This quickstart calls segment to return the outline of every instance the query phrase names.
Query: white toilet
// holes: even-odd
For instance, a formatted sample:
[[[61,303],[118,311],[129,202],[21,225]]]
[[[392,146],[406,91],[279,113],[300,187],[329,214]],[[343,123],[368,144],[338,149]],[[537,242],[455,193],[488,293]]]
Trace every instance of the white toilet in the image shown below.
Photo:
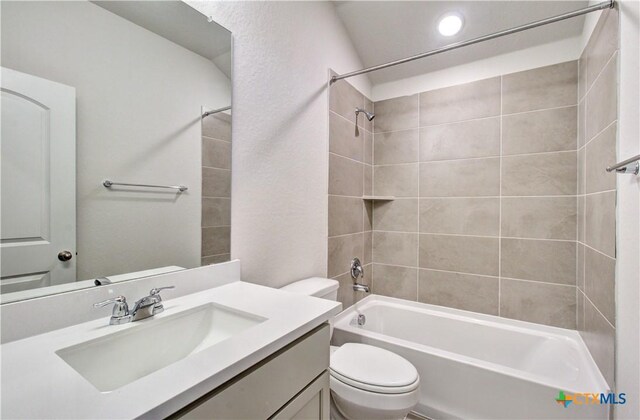
[[[332,399],[331,410],[331,417],[336,420],[347,419],[351,420],[360,419],[402,419],[418,404],[420,379],[417,370],[410,362],[398,355],[382,348],[358,343],[347,343],[339,347],[331,346],[330,367],[330,386]],[[333,300],[337,300],[338,281],[322,278],[309,278],[284,286],[282,290]]]

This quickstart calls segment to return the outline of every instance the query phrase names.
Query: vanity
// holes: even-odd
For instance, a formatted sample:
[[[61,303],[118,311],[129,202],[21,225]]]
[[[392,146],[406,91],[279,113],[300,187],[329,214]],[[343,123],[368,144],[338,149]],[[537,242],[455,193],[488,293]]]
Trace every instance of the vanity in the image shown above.
[[[329,319],[340,311],[340,303],[296,294],[240,281],[240,261],[232,262],[141,279],[141,287],[171,285],[172,281],[181,280],[188,287],[190,270],[209,278],[212,287],[197,292],[163,300],[164,311],[140,321],[111,325],[107,316],[2,344],[2,418],[253,418],[312,418],[329,419]],[[79,291],[73,299],[79,303],[100,295],[113,295],[121,291],[100,287],[87,292]],[[51,296],[48,305],[63,304],[68,295]],[[219,274],[224,271],[236,273],[237,277]],[[180,286],[168,292],[176,294]],[[12,316],[11,309],[5,314]]]

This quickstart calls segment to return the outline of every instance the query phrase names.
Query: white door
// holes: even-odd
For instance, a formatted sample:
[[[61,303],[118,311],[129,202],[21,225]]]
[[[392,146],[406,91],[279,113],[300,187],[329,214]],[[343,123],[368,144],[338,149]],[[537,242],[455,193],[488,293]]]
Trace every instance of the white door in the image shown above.
[[[75,145],[75,88],[5,68],[1,68],[1,131],[0,144],[1,166],[1,261],[0,291],[5,293],[76,281],[76,247],[75,162],[76,158]]]

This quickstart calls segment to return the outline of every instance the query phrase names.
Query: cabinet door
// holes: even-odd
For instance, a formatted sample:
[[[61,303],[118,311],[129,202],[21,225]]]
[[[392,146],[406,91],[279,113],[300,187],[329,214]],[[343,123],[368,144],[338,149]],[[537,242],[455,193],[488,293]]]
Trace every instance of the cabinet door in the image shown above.
[[[330,401],[329,373],[325,371],[272,417],[275,420],[329,420]]]

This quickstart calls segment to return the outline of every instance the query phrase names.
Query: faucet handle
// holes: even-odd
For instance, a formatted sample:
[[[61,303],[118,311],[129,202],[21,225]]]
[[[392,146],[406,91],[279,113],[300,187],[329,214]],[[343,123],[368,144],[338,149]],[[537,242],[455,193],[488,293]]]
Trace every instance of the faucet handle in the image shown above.
[[[128,305],[124,296],[121,295],[114,298],[93,304],[94,308],[103,307],[109,304],[114,304],[110,321],[110,325],[114,325],[131,321],[131,314],[130,316]]]
[[[164,287],[154,288],[150,290],[149,294],[150,296],[159,295],[159,292],[166,289],[173,289],[176,287],[174,286],[166,286]]]
[[[126,298],[121,295],[114,298],[109,299],[101,302],[95,303],[92,305],[96,308],[101,307],[107,306],[106,305],[114,303],[117,304],[126,304]]]

